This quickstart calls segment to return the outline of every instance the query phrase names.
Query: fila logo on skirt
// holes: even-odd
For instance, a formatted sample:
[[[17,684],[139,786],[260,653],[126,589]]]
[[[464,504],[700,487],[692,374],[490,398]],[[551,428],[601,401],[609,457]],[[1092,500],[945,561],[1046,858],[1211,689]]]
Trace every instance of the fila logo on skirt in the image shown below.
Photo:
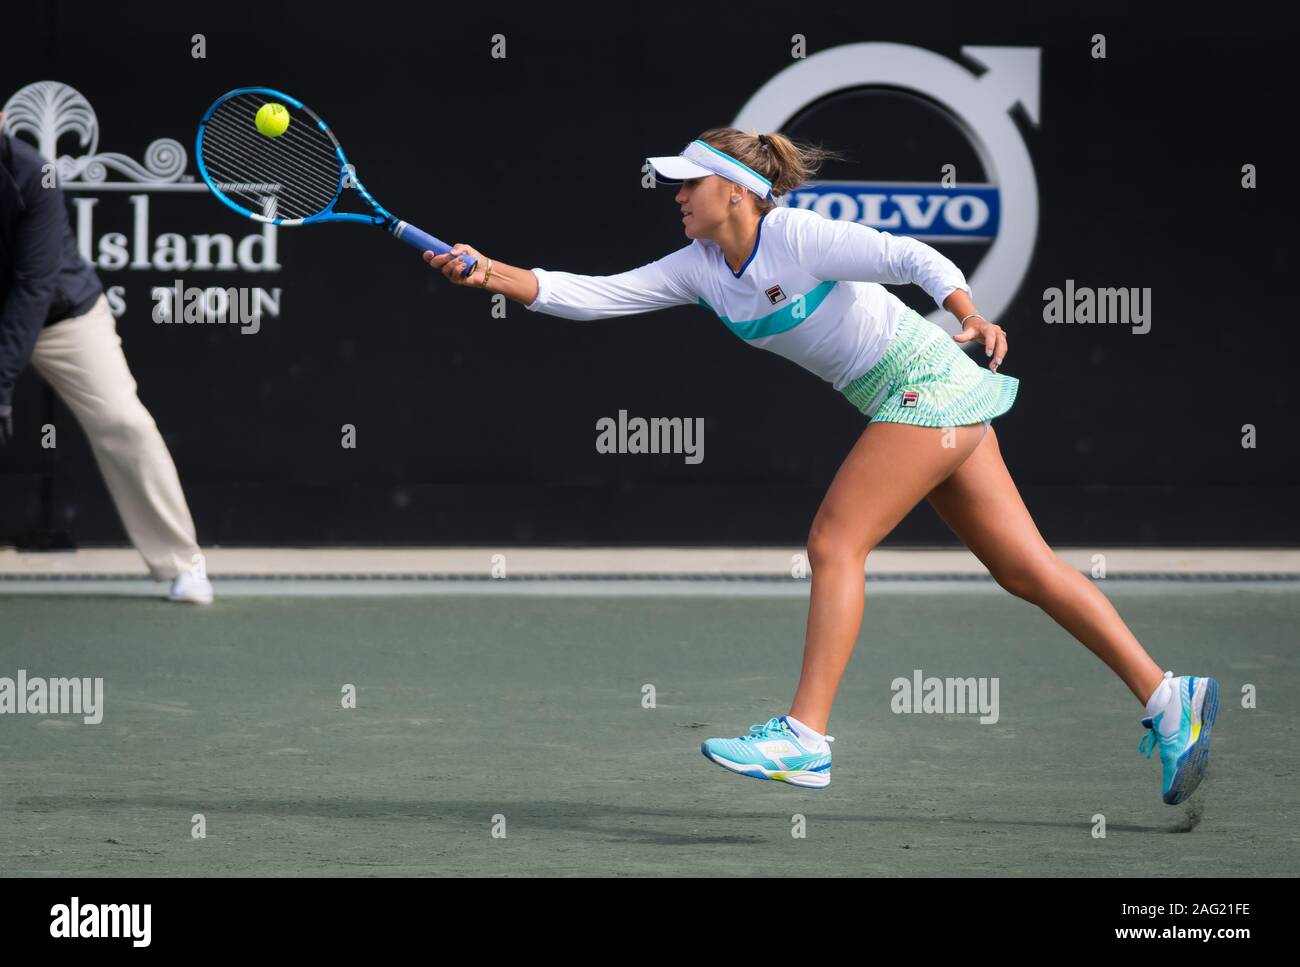
[[[765,290],[765,294],[769,299],[770,303],[774,305],[786,299],[786,297],[779,285],[775,285]]]
[[[919,393],[917,391],[909,390],[902,393],[901,407],[916,408],[919,397]]]

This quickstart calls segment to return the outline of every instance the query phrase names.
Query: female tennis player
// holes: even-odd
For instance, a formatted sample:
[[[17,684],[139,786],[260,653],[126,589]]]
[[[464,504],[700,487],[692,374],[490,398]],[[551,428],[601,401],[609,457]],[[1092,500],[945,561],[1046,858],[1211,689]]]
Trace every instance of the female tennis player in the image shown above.
[[[678,305],[704,305],[741,339],[790,359],[827,380],[869,419],[835,477],[812,523],[807,548],[813,576],[802,671],[789,712],[752,727],[747,736],[706,740],[701,750],[713,762],[743,776],[823,789],[830,782],[832,736],[825,735],[832,703],[859,633],[863,611],[865,558],[924,497],[1007,591],[1040,607],[1112,669],[1145,707],[1140,752],[1161,751],[1163,802],[1176,805],[1197,789],[1206,767],[1219,687],[1213,678],[1163,673],[1091,580],[1058,558],[1042,539],[1004,463],[990,421],[1010,410],[1019,380],[997,372],[1009,349],[1004,330],[978,313],[964,276],[950,260],[922,242],[778,204],[775,199],[804,184],[833,153],[777,135],[755,135],[728,127],[705,131],[677,156],[648,158],[658,180],[680,184],[675,197],[690,244],[652,263],[620,274],[598,277],[506,265],[461,242],[444,256],[425,251],[424,259],[450,281],[505,295],[535,311],[581,321],[627,315]],[[958,320],[961,332],[951,337],[881,285],[915,283]],[[983,346],[989,369],[980,368],[960,347],[973,341]],[[479,259],[471,276],[460,277],[464,252]]]

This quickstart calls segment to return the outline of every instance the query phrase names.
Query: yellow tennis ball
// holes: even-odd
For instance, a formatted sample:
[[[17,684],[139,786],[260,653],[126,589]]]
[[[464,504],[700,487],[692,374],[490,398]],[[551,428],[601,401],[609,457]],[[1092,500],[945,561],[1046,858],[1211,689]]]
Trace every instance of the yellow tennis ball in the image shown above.
[[[289,126],[290,116],[286,108],[281,104],[272,102],[264,104],[256,113],[255,124],[259,132],[268,137],[277,137],[283,134]]]

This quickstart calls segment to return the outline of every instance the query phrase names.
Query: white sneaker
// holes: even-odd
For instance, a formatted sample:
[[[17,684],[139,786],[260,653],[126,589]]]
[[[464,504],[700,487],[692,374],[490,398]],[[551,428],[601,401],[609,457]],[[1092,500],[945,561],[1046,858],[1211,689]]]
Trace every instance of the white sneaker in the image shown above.
[[[214,596],[213,586],[206,574],[205,563],[201,555],[196,555],[195,563],[191,570],[182,573],[173,580],[169,593],[169,600],[176,602],[207,604],[212,603]]]

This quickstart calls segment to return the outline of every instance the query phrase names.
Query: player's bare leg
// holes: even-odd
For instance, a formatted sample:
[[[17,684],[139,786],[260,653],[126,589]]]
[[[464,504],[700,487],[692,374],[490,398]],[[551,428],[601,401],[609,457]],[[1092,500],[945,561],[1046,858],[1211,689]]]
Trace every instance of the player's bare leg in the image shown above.
[[[967,461],[929,495],[930,503],[959,538],[982,561],[996,581],[1009,592],[1040,607],[1109,666],[1121,678],[1140,702],[1145,703],[1162,681],[1163,672],[1131,632],[1107,597],[1083,574],[1057,557],[1040,535],[1004,463],[993,428]]]
[[[790,715],[817,732],[825,732],[834,697],[858,637],[865,601],[865,561],[870,551],[883,540],[915,505],[966,461],[986,431],[983,424],[942,429],[874,421],[868,425],[838,471],[816,515],[808,539],[812,586],[803,664]]]

